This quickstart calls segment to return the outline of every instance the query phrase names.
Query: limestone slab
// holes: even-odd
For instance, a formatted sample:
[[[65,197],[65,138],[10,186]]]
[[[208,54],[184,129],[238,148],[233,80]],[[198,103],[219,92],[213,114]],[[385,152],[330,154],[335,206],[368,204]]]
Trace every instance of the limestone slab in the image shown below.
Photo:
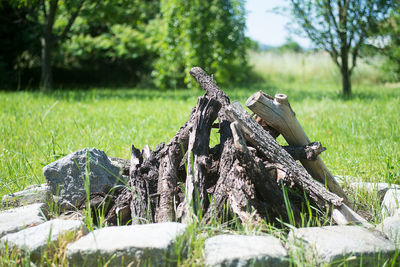
[[[1,237],[9,233],[13,233],[28,227],[37,225],[42,223],[46,221],[45,217],[47,212],[46,213],[47,208],[46,204],[42,203],[33,204],[21,207],[11,209],[0,212],[0,237]]]
[[[45,184],[40,185],[31,186],[22,191],[17,192],[9,194],[3,196],[2,201],[2,205],[5,207],[18,207],[36,203],[46,203],[51,200],[51,196],[50,187]]]
[[[321,227],[301,228],[293,230],[289,233],[288,241],[288,245],[293,254],[300,252],[304,252],[307,259],[311,261],[314,259],[316,263],[330,263],[339,262],[344,259],[348,260],[346,266],[359,266],[361,262],[367,266],[381,266],[385,260],[391,259],[395,252],[395,245],[381,233],[375,230],[371,230],[358,226],[328,226],[326,227]]]
[[[279,239],[272,236],[258,236],[236,235],[219,235],[207,239],[205,243],[205,262],[207,266],[289,266],[289,263],[287,259],[287,251],[282,245]]]
[[[385,217],[391,216],[395,214],[396,210],[398,210],[400,206],[400,189],[389,189],[386,193],[381,204],[382,216]]]
[[[81,221],[77,220],[67,220],[53,219],[55,220],[48,221],[42,224],[19,231],[19,232],[8,234],[1,238],[0,242],[3,246],[7,243],[9,247],[15,247],[23,251],[27,252],[31,254],[31,259],[35,261],[40,259],[41,253],[43,251],[47,248],[49,244],[56,245],[60,237],[67,232],[82,232],[83,234],[87,233],[87,229]]]
[[[82,266],[97,266],[99,258],[104,263],[109,260],[108,266],[116,266],[127,265],[131,262],[135,266],[159,266],[169,264],[175,257],[171,253],[173,249],[175,239],[186,231],[186,225],[178,223],[168,222],[170,223],[162,223],[141,225],[119,226],[103,228],[92,232],[73,243],[67,245],[67,257],[69,265]]]
[[[377,225],[376,229],[383,232],[384,234],[398,246],[400,245],[400,210],[397,210],[393,216],[388,217],[383,220],[381,224]]]

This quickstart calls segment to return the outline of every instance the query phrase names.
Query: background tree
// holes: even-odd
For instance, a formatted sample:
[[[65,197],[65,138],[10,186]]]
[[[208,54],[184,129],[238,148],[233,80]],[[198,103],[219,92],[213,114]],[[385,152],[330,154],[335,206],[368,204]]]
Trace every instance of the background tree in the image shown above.
[[[371,33],[371,29],[374,28],[382,22],[386,20],[393,6],[395,1],[385,0],[339,0],[335,1],[327,0],[320,0],[316,1],[310,0],[290,0],[292,13],[295,19],[313,43],[319,48],[328,52],[332,59],[339,69],[342,77],[342,86],[343,94],[347,96],[351,94],[351,75],[356,65],[360,50],[362,44],[366,42]]]
[[[40,29],[38,25],[26,19],[29,15],[30,9],[23,7],[18,7],[11,2],[6,1],[0,2],[0,83],[3,87],[20,88],[22,74],[25,68],[33,64],[32,55],[40,51],[40,44],[37,33]]]
[[[243,78],[246,72],[246,39],[244,35],[245,25],[245,17],[244,0],[213,0],[209,1],[193,0],[161,0],[161,17],[158,22],[160,26],[156,32],[161,38],[157,45],[159,56],[154,65],[153,76],[158,87],[170,87],[175,88],[185,84],[189,86],[193,79],[190,78],[189,71],[192,66],[200,66],[213,75],[218,83],[236,82]]]
[[[79,14],[86,0],[71,0],[67,1],[55,0],[22,0],[14,2],[14,3],[30,9],[29,19],[41,27],[40,37],[41,39],[41,78],[40,87],[44,90],[49,90],[53,88],[52,61],[52,56],[53,48],[66,39],[71,28]],[[67,14],[68,18],[64,23],[57,23],[57,18],[59,17],[63,19]],[[61,8],[65,12],[59,12]]]
[[[125,69],[127,73],[132,74],[141,67],[148,57],[151,46],[147,43],[149,39],[147,34],[146,23],[159,12],[159,1],[151,0],[108,0],[104,1],[82,0],[21,0],[17,1],[5,1],[5,6],[9,6],[18,11],[19,17],[15,20],[26,21],[35,26],[36,39],[40,39],[40,61],[39,65],[41,69],[40,86],[42,90],[48,90],[53,88],[53,77],[54,67],[57,67],[58,78],[62,80],[64,76],[68,76],[68,80],[72,77],[80,83],[88,78],[94,80],[96,76],[102,81],[114,74],[119,77],[123,76],[118,70]],[[82,70],[81,75],[76,75],[73,68]],[[31,54],[31,58],[38,56],[38,50]],[[96,70],[108,75],[95,75]],[[10,40],[15,39],[15,32]],[[78,76],[88,76],[84,79]],[[9,16],[5,15],[7,21]],[[120,67],[115,68],[119,63]]]

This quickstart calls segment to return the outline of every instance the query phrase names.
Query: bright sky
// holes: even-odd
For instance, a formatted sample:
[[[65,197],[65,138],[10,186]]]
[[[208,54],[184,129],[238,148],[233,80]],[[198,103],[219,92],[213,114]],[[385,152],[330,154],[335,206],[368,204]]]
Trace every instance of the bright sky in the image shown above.
[[[311,46],[309,41],[305,38],[301,38],[295,35],[291,35],[285,27],[286,24],[290,22],[290,18],[280,15],[274,14],[271,10],[276,7],[286,6],[289,4],[284,0],[246,0],[247,20],[247,28],[246,35],[251,38],[263,44],[275,46],[279,46],[285,43],[286,40],[289,36],[303,47],[307,48]]]

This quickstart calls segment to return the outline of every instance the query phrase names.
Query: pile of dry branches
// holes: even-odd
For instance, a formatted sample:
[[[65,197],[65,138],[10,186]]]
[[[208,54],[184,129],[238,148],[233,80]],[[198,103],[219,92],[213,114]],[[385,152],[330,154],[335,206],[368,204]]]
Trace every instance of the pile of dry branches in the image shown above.
[[[304,192],[308,199],[322,210],[328,210],[337,224],[352,222],[367,224],[367,222],[351,209],[351,204],[343,191],[329,172],[318,155],[324,150],[320,143],[311,143],[298,122],[285,95],[279,94],[273,98],[259,91],[249,98],[246,104],[256,115],[251,115],[237,102],[231,103],[228,97],[200,67],[194,67],[190,72],[205,92],[203,96],[199,97],[196,106],[192,111],[189,119],[167,144],[161,143],[152,152],[147,145],[142,151],[132,146],[128,186],[118,193],[108,211],[106,220],[109,224],[140,223],[175,221],[188,221],[201,214],[201,219],[207,223],[210,219],[222,216],[227,207],[230,214],[235,214],[243,222],[257,223],[263,220],[272,222],[277,218],[288,220],[283,187],[295,188],[299,192]],[[210,149],[210,134],[213,127],[219,129],[220,143]],[[290,146],[283,147],[274,139],[281,133]],[[298,216],[300,207],[293,199],[285,199],[291,202],[294,216]],[[295,160],[301,160],[301,165]]]

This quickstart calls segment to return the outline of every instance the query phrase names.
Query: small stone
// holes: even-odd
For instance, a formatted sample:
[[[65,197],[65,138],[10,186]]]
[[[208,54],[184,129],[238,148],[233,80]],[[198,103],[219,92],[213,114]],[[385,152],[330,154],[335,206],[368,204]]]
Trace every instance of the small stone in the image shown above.
[[[119,168],[120,172],[119,173],[122,177],[122,175],[129,176],[130,162],[130,160],[120,158],[110,157],[109,159],[112,165]]]
[[[158,266],[170,264],[174,259],[174,254],[170,253],[174,251],[174,242],[176,238],[184,233],[186,229],[186,225],[178,223],[169,222],[166,223],[108,227],[96,230],[73,243],[67,245],[67,254],[68,264],[72,266],[82,266],[83,262],[87,266],[97,266],[99,259],[105,262],[110,260],[107,266],[119,266],[132,264],[132,266]]]
[[[68,232],[80,232],[84,234],[87,233],[87,229],[81,221],[75,220],[65,220],[55,219],[39,225],[22,230],[16,233],[12,233],[4,236],[0,240],[1,245],[3,246],[7,243],[9,247],[15,247],[25,252],[29,252],[31,256],[31,260],[36,261],[40,260],[41,254],[48,246],[50,241],[53,245],[57,245],[58,241],[60,237]]]
[[[337,183],[342,184],[344,183],[344,178],[341,176],[336,175],[335,177],[334,175],[334,179],[335,179]]]
[[[381,224],[377,225],[376,229],[383,232],[388,238],[394,242],[397,246],[400,245],[400,210],[397,210],[393,216],[385,218],[382,222]]]
[[[43,173],[51,188],[52,194],[59,196],[61,199],[59,204],[62,210],[75,207],[79,203],[86,197],[85,182],[88,175],[90,186],[90,192],[93,193],[100,192],[107,193],[113,186],[121,183],[120,170],[118,167],[112,165],[106,154],[102,150],[85,148],[85,149],[72,153],[63,158],[51,163],[43,168]]]
[[[39,203],[37,204],[33,204],[17,208],[7,210],[0,212],[0,237],[10,233],[16,232],[25,228],[33,226],[38,225],[46,221],[47,209],[47,205],[43,203]]]
[[[383,200],[381,205],[382,215],[384,217],[391,216],[395,213],[398,208],[399,210],[400,193],[400,189],[389,189],[386,193]]]
[[[379,232],[375,230],[370,230],[360,226],[328,226],[324,227],[319,227],[301,228],[293,230],[289,233],[288,241],[288,245],[293,255],[304,253],[307,260],[315,264],[328,264],[334,262],[338,263],[342,260],[346,259],[346,266],[360,266],[361,261],[366,266],[380,266],[388,259],[392,258],[395,253],[396,248],[392,242]]]
[[[49,203],[51,200],[51,196],[50,187],[46,184],[31,186],[22,191],[17,192],[6,195],[3,196],[2,201],[2,205],[5,207],[18,207],[31,204],[38,203]]]
[[[269,235],[263,236],[230,235],[219,235],[207,239],[205,243],[205,262],[207,266],[289,266],[289,263],[287,259],[287,251],[282,245],[279,239]]]

